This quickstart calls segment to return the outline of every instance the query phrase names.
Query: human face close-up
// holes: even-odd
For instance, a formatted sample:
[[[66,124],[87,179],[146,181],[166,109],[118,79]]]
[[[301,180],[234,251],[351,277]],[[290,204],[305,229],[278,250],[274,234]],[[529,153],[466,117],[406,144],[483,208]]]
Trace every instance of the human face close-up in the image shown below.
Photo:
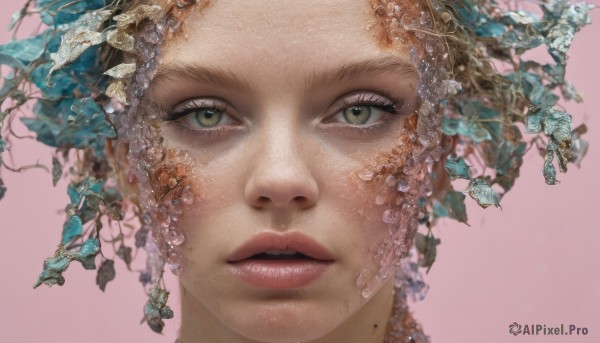
[[[279,342],[308,341],[329,342],[351,336],[361,342],[382,340],[392,304],[393,278],[376,278],[382,259],[376,257],[390,226],[381,219],[385,210],[402,203],[394,197],[389,201],[377,199],[385,188],[385,180],[366,181],[358,175],[367,168],[374,168],[394,150],[410,155],[403,143],[414,129],[414,114],[417,104],[416,87],[419,76],[405,49],[381,48],[369,26],[374,25],[374,12],[366,1],[339,0],[314,3],[285,1],[276,3],[266,1],[238,2],[223,0],[190,12],[181,31],[163,48],[161,62],[148,96],[157,110],[165,149],[187,152],[187,178],[195,199],[175,225],[186,237],[181,249],[182,265],[179,277],[182,288],[183,317],[181,342],[196,341],[192,334],[201,332],[207,342],[260,341]],[[283,260],[274,260],[274,256],[248,257],[271,250],[305,253],[310,258],[294,256]],[[252,239],[266,244],[239,254],[239,249]],[[310,239],[323,248],[318,252],[306,248]]]

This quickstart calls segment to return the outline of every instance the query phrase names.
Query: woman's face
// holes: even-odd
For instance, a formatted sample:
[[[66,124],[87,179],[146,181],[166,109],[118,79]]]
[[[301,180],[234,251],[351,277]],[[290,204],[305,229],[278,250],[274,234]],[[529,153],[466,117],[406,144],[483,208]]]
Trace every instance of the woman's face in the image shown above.
[[[366,311],[390,315],[392,277],[385,282],[374,278],[381,267],[377,253],[388,232],[388,225],[381,218],[394,201],[376,201],[386,185],[384,180],[366,181],[358,175],[368,166],[375,166],[410,134],[405,127],[417,104],[415,89],[419,76],[403,49],[382,49],[369,28],[376,18],[367,1],[343,0],[313,1],[248,1],[218,0],[202,10],[192,8],[180,33],[162,49],[162,63],[150,88],[149,98],[159,109],[165,148],[187,152],[187,178],[196,201],[186,209],[175,225],[187,238],[181,248],[183,267],[179,275],[184,295],[184,310],[202,319],[198,325],[211,325],[207,332],[219,328],[229,331],[231,336],[270,341],[305,341],[331,334],[339,326]],[[270,250],[290,250],[285,253],[303,252],[313,258],[292,255],[280,260],[274,255],[249,256]],[[252,239],[268,244],[240,253],[239,249]],[[315,242],[325,251],[317,252],[307,248],[307,239]]]

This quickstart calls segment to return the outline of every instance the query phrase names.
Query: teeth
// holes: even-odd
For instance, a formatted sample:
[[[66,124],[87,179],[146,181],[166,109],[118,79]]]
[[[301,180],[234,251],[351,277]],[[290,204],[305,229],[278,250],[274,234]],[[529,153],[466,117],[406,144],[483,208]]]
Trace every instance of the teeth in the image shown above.
[[[268,250],[270,251],[266,251],[265,254],[270,255],[294,255],[298,252],[294,250]]]

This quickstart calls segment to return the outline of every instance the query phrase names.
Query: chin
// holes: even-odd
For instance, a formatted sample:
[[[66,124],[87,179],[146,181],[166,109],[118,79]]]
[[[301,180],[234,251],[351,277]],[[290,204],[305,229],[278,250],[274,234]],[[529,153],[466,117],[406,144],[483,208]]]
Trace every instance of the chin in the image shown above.
[[[230,321],[231,329],[240,335],[259,342],[280,343],[292,343],[312,341],[328,334],[337,326],[334,319],[339,317],[326,308],[301,304],[285,301],[274,300],[273,302],[268,301],[253,308],[249,306],[235,314],[235,321]]]

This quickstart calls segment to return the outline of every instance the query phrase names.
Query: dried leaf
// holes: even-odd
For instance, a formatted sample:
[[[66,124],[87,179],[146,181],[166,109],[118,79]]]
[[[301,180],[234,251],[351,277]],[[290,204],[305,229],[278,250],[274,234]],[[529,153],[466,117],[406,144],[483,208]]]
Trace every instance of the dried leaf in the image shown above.
[[[149,233],[149,229],[146,227],[142,227],[136,232],[135,237],[135,244],[136,248],[141,248],[145,246],[146,244],[147,237]]]
[[[0,201],[3,198],[7,190],[7,188],[6,188],[2,179],[1,177],[0,179]]]
[[[53,157],[52,160],[52,177],[53,185],[56,186],[62,175],[62,171],[63,169],[62,165],[59,160],[55,157]]]
[[[72,25],[77,26],[81,26],[86,28],[92,31],[99,31],[102,27],[103,23],[107,20],[112,16],[113,11],[109,10],[95,10],[97,11],[92,11],[84,14]]]
[[[61,38],[61,43],[57,52],[51,56],[54,63],[53,67],[49,70],[48,78],[55,71],[61,68],[65,65],[73,61],[90,47],[101,43],[105,41],[105,37],[102,33],[98,32],[102,27],[103,23],[111,17],[113,11],[107,10],[99,10],[83,14]]]
[[[485,181],[481,179],[471,179],[471,180],[468,186],[467,191],[472,198],[476,200],[481,207],[486,208],[492,205],[499,207],[499,197],[495,190]]]
[[[104,260],[97,272],[96,282],[99,287],[102,291],[106,291],[105,290],[107,283],[111,281],[115,278],[116,274],[114,267],[114,261],[109,259]]]
[[[127,96],[125,90],[125,85],[122,80],[118,80],[113,82],[108,86],[108,87],[106,91],[106,95],[110,97],[114,98],[123,104],[127,105]]]
[[[121,244],[117,252],[117,254],[126,264],[128,269],[131,269],[130,265],[132,261],[132,248],[128,247],[123,244]]]
[[[117,22],[117,27],[120,28],[131,24],[140,22],[145,19],[149,19],[155,22],[162,16],[162,8],[157,5],[140,5],[134,9],[121,14],[112,18]]]
[[[580,167],[581,162],[586,155],[588,150],[589,144],[587,141],[582,139],[581,135],[587,131],[587,127],[583,123],[573,131],[572,139],[573,163],[579,167]]]
[[[546,184],[551,185],[555,185],[559,182],[556,179],[556,169],[553,164],[554,156],[556,152],[556,146],[553,141],[550,141],[547,146],[546,151],[545,159],[543,169],[543,173],[545,180]]]
[[[58,51],[51,56],[54,64],[49,72],[48,77],[55,71],[61,68],[65,65],[73,61],[89,48],[92,46],[102,43],[104,39],[103,35],[98,32],[91,31],[84,27],[77,26],[63,34],[61,40],[61,44]]]
[[[115,48],[128,52],[134,52],[134,47],[135,41],[134,37],[120,30],[111,30],[106,35],[106,42]]]
[[[105,75],[108,75],[116,79],[123,79],[127,78],[133,74],[135,72],[136,68],[136,64],[134,63],[122,63],[104,72]]]

